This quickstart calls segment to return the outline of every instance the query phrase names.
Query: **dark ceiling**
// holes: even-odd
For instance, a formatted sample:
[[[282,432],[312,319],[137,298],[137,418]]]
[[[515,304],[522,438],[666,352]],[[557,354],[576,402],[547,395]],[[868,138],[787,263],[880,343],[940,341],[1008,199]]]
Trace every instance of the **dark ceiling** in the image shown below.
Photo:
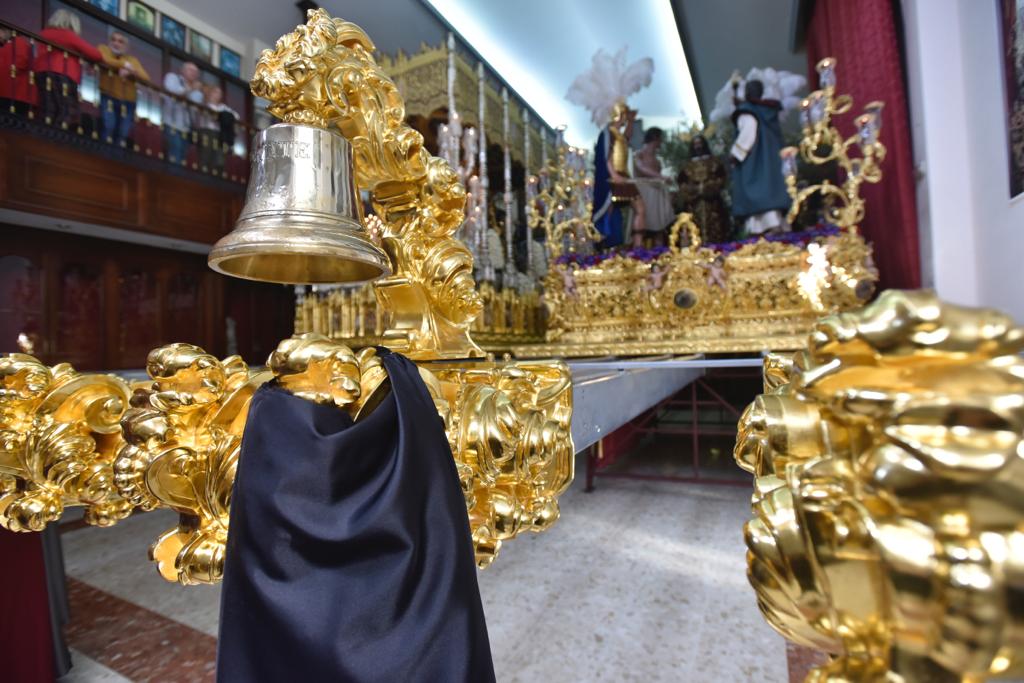
[[[745,74],[750,68],[769,66],[802,74],[807,72],[806,56],[802,47],[794,49],[802,40],[802,24],[811,3],[807,0],[671,0],[702,112],[707,116],[714,107],[715,95],[736,69]]]

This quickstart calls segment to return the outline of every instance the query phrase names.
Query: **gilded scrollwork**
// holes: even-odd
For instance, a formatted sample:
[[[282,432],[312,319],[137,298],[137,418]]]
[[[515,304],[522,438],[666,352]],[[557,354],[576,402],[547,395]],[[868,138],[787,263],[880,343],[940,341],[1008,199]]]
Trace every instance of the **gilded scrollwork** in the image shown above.
[[[750,579],[766,620],[789,640],[830,653],[830,661],[810,674],[807,681],[980,681],[991,676],[1017,678],[1024,672],[1024,646],[1018,634],[1024,617],[1018,596],[1024,588],[1024,546],[1019,538],[1024,486],[1024,330],[1000,312],[942,304],[931,292],[888,292],[861,310],[827,317],[815,326],[804,352],[766,361],[765,390],[742,416],[735,454],[738,464],[755,475],[753,518],[746,527]]]
[[[111,466],[119,433],[118,421],[128,407],[129,387],[125,381],[109,375],[80,375],[67,363],[48,368],[30,355],[13,354],[0,358],[0,526],[13,531],[39,531],[60,517],[67,505],[84,505],[86,522],[106,527],[129,514],[132,505],[116,494]]]
[[[221,360],[190,344],[173,344],[151,351],[146,367],[152,381],[136,383],[132,392],[126,381],[110,375],[80,375],[64,364],[49,368],[30,356],[17,353],[0,359],[0,524],[13,531],[38,531],[59,518],[66,506],[85,505],[87,522],[104,527],[134,510],[172,509],[180,515],[177,525],[160,535],[149,550],[162,578],[187,585],[219,582],[223,572],[232,492],[250,400],[260,385],[271,380],[294,395],[348,411],[357,420],[380,404],[389,389],[383,364],[372,347],[355,352],[345,345],[313,333],[285,339],[270,356],[267,368],[251,369],[237,355]],[[569,368],[558,362],[527,363],[468,361],[420,365],[420,374],[443,419],[466,500],[479,566],[489,565],[502,542],[522,532],[544,530],[558,518],[557,497],[572,480],[574,451],[569,431],[572,405]]]
[[[525,530],[542,530],[558,516],[556,497],[572,479],[571,398],[568,368],[560,363],[515,364],[468,360],[483,355],[469,335],[482,303],[473,281],[471,253],[452,235],[462,222],[466,193],[448,164],[426,153],[420,135],[405,125],[402,97],[371,56],[373,45],[360,28],[316,10],[306,22],[262,54],[252,83],[253,93],[270,100],[269,111],[288,123],[338,129],[353,145],[357,185],[369,191],[394,275],[374,283],[383,322],[372,321],[384,344],[417,360],[459,359],[459,363],[419,364],[420,373],[445,423],[477,544],[478,565],[489,564],[501,541]],[[67,505],[85,505],[88,523],[111,524],[135,509],[170,508],[179,514],[178,524],[161,535],[149,551],[162,577],[185,584],[217,582],[223,573],[232,492],[250,400],[261,384],[272,380],[298,397],[346,410],[356,420],[376,407],[390,388],[383,366],[373,347],[359,351],[317,334],[301,334],[283,341],[268,360],[268,367],[254,370],[236,356],[221,360],[190,344],[173,344],[151,351],[146,366],[151,381],[133,385],[108,375],[81,375],[65,364],[50,368],[22,353],[0,358],[0,525],[16,531],[35,531],[56,520]]]
[[[557,498],[573,480],[574,450],[570,434],[572,403],[570,374],[564,363],[552,362],[477,362],[470,365],[440,364],[432,367],[448,406],[446,426],[450,445],[462,472],[478,567],[486,567],[493,561],[503,541],[526,531],[542,532],[557,520],[559,513]]]
[[[231,496],[248,405],[255,390],[272,376],[268,371],[251,372],[238,355],[221,361],[190,344],[173,344],[151,351],[146,368],[153,382],[134,391],[130,409],[122,420],[124,443],[113,466],[120,494],[145,510],[166,507],[179,513],[179,525],[163,533],[150,548],[150,555],[162,577],[185,585],[217,582],[222,575]]]
[[[858,307],[871,297],[878,274],[873,264],[871,247],[859,235],[848,231],[810,240],[806,246],[760,240],[725,254],[702,245],[691,217],[682,213],[671,231],[671,249],[649,262],[618,254],[586,268],[571,260],[553,265],[545,281],[545,301],[550,312],[546,344],[536,346],[514,345],[516,355],[572,355],[733,351],[795,348],[819,315]]]

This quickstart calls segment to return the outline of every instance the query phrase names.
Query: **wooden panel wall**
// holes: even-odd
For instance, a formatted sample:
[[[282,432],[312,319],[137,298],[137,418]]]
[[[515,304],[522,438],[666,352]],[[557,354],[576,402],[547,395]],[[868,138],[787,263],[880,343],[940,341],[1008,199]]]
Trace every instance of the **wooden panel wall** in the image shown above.
[[[0,259],[0,353],[18,351],[17,340],[20,333],[29,337],[35,345],[35,354],[49,364],[68,361],[80,370],[143,369],[148,351],[170,342],[193,343],[222,358],[229,351],[226,337],[227,317],[234,319],[237,342],[232,350],[253,364],[262,364],[279,341],[292,333],[294,295],[290,287],[237,280],[216,274],[207,267],[205,256],[0,224],[5,240]]]
[[[211,244],[231,230],[244,202],[244,188],[170,174],[156,170],[148,170],[71,147],[59,145],[21,133],[0,131],[0,207]]]

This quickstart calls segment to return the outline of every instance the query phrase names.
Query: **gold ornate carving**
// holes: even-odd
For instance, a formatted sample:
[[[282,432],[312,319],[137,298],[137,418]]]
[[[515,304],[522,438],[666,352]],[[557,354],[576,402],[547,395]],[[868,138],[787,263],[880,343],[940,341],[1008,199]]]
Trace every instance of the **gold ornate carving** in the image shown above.
[[[546,529],[558,516],[556,497],[572,479],[571,396],[568,367],[559,363],[498,363],[468,360],[482,354],[468,333],[483,304],[472,279],[472,256],[452,234],[462,221],[466,193],[447,164],[424,151],[421,136],[403,123],[403,103],[394,85],[372,60],[373,45],[360,28],[316,10],[307,21],[261,56],[252,84],[254,93],[271,101],[270,111],[286,122],[338,128],[353,146],[357,184],[370,192],[394,275],[374,284],[379,309],[371,326],[387,345],[418,360],[459,359],[459,363],[420,364],[420,373],[443,417],[465,493],[480,567],[490,563],[501,542],[523,531]],[[373,348],[358,352],[318,334],[305,334],[283,341],[268,360],[268,368],[252,371],[237,355],[220,361],[194,345],[174,344],[151,351],[146,368],[152,381],[133,388],[116,377],[77,374],[67,364],[48,368],[29,355],[15,354],[0,360],[0,525],[13,530],[38,530],[58,518],[65,505],[86,505],[89,523],[110,524],[137,508],[167,507],[179,512],[179,523],[156,540],[149,553],[164,578],[186,584],[217,582],[222,574],[228,529],[230,500],[249,404],[256,389],[271,378],[297,396],[348,411],[356,420],[374,408],[389,390],[385,371]],[[314,329],[318,309],[311,309]]]
[[[493,561],[503,542],[525,531],[542,532],[557,520],[559,513],[557,498],[573,480],[574,450],[570,433],[572,402],[571,382],[568,368],[560,361],[527,363],[502,363],[442,364],[430,367],[439,381],[447,409],[446,428],[450,445],[462,472],[478,566],[484,568]]]
[[[830,662],[810,674],[807,681],[902,681],[906,682],[979,681],[991,676],[1016,678],[1024,674],[1024,643],[1019,635],[1024,609],[1017,597],[1024,588],[1024,545],[1021,541],[1024,483],[1024,330],[1000,312],[942,304],[933,293],[888,291],[862,310],[825,318],[816,325],[805,350],[788,359],[768,359],[764,394],[748,407],[741,420],[735,455],[740,466],[756,475],[752,520],[746,525],[749,577],[767,622],[792,641],[830,653]]]
[[[872,294],[877,275],[871,256],[871,248],[860,236],[847,231],[810,240],[806,246],[761,240],[726,254],[701,246],[699,232],[688,214],[682,214],[671,229],[671,250],[649,262],[617,254],[592,267],[581,267],[574,262],[553,264],[545,283],[545,300],[549,310],[547,343],[539,347],[515,345],[512,352],[521,357],[544,355],[640,354],[795,349],[819,315],[861,306]]]
[[[336,128],[352,143],[357,187],[370,191],[371,202],[382,223],[383,246],[392,262],[394,275],[373,283],[385,315],[384,343],[416,360],[479,356],[483,354],[470,338],[469,327],[482,306],[472,278],[472,258],[467,248],[452,235],[464,219],[465,191],[449,165],[425,151],[422,136],[405,124],[404,103],[395,85],[372,58],[373,44],[359,26],[329,17],[323,10],[310,11],[308,23],[279,39],[274,49],[263,52],[251,83],[254,94],[270,101],[268,111],[287,122]]]
[[[249,403],[255,390],[272,376],[268,371],[251,372],[238,355],[221,361],[190,344],[172,344],[150,352],[146,368],[153,382],[136,389],[122,423],[124,444],[114,463],[115,479],[120,495],[146,511],[162,506],[180,513],[179,525],[161,534],[149,551],[162,577],[186,585],[217,582],[222,577],[231,495]]]
[[[159,536],[149,551],[162,577],[187,585],[219,582],[223,571],[231,496],[250,401],[257,388],[274,377],[282,388],[298,396],[347,410],[356,420],[373,409],[387,393],[386,372],[372,347],[354,354],[349,347],[314,333],[285,339],[271,355],[266,369],[251,370],[237,355],[221,361],[190,344],[174,344],[151,351],[146,368],[152,382],[137,383],[132,393],[124,380],[107,375],[80,375],[64,364],[48,368],[29,355],[15,354],[0,359],[0,526],[15,531],[38,531],[59,518],[65,506],[85,505],[87,522],[105,527],[128,515],[134,509],[170,508],[179,514],[179,523]],[[479,567],[492,562],[502,542],[522,532],[544,530],[558,518],[557,497],[572,480],[574,450],[569,430],[572,407],[570,373],[560,362],[521,363],[473,361],[420,366],[420,374],[436,401],[463,484]]]
[[[84,505],[86,522],[107,527],[130,513],[131,504],[116,494],[111,466],[119,433],[118,422],[129,403],[129,387],[125,381],[109,375],[80,375],[68,364],[47,367],[28,354],[13,354],[0,358],[0,526],[13,531],[40,531],[49,523],[58,519],[67,505]]]

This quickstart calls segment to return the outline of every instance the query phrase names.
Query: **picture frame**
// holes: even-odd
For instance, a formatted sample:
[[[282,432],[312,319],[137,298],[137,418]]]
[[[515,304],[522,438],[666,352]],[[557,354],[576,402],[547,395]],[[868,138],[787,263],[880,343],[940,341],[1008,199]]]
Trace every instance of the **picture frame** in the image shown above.
[[[1009,155],[1009,189],[1011,198],[1024,194],[1024,0],[998,0],[1001,26],[1003,70],[1006,94],[1005,101],[1005,112],[1007,124],[1007,140]]]
[[[227,48],[222,45],[219,50],[219,68],[226,73],[236,77],[240,77],[240,55],[232,50]]]
[[[128,0],[126,18],[129,23],[151,34],[156,35],[156,21],[157,15],[155,10],[147,5],[137,0]]]
[[[103,11],[116,17],[120,16],[119,9],[120,11],[120,0],[88,0],[91,5]]]
[[[201,60],[213,64],[213,40],[203,34],[196,32],[194,29],[188,28],[189,38],[189,50],[190,54]]]
[[[163,41],[185,52],[186,48],[186,30],[185,26],[167,15],[161,14],[160,19],[160,36]]]

